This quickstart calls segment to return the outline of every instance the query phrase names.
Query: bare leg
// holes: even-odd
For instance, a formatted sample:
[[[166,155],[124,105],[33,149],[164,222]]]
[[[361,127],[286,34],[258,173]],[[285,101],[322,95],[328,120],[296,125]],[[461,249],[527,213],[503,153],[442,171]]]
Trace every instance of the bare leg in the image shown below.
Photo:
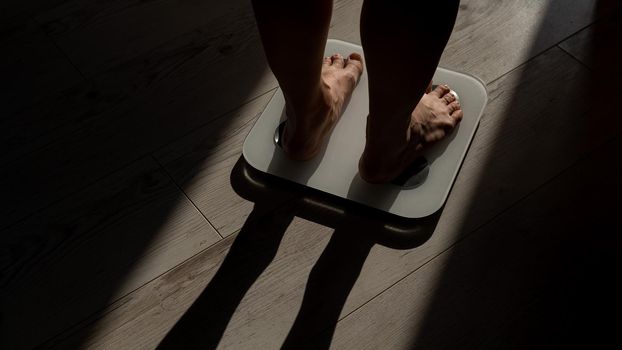
[[[332,12],[332,0],[303,0],[299,1],[267,0],[253,0],[254,11],[268,62],[285,95],[288,120],[286,126],[283,144],[284,150],[289,157],[296,160],[310,159],[318,152],[323,141],[341,114],[344,101],[350,96],[363,69],[362,59],[358,54],[352,54],[347,61],[338,55],[322,59]]]
[[[376,183],[389,181],[396,177],[428,146],[441,139],[455,127],[462,117],[460,107],[445,85],[425,94],[452,30],[458,9],[459,0],[417,2],[400,2],[399,6],[392,2],[380,0],[365,0],[361,17],[361,35],[369,77],[370,113],[367,120],[366,147],[359,163],[360,176],[367,181]]]

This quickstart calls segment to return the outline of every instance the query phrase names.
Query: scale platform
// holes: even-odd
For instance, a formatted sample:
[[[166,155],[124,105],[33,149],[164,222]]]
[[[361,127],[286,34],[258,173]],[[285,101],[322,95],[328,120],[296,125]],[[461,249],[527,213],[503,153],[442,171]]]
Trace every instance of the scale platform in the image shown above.
[[[464,115],[463,119],[448,137],[431,147],[414,166],[419,168],[412,171],[410,176],[398,183],[370,184],[361,179],[358,174],[358,162],[364,148],[366,121],[368,110],[368,78],[364,71],[343,114],[319,154],[311,160],[302,162],[289,160],[277,143],[279,126],[286,120],[284,98],[280,87],[276,92],[246,138],[243,147],[243,155],[248,164],[260,171],[330,194],[406,218],[420,218],[431,215],[440,209],[446,200],[475,132],[487,101],[487,92],[484,84],[476,77],[438,67],[433,78],[433,84],[447,84],[458,94]],[[346,57],[353,52],[363,55],[362,47],[351,43],[330,39],[326,43],[325,56],[339,53]]]

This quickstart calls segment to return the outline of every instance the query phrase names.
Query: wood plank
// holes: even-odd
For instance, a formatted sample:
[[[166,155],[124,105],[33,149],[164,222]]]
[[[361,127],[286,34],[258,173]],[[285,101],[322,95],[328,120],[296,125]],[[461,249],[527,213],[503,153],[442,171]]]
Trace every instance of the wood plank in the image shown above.
[[[67,90],[34,105],[28,104],[19,115],[12,115],[11,122],[17,124],[10,135],[16,139],[0,161],[11,161],[28,152],[66,136],[98,118],[104,118],[106,124],[128,120],[125,114],[137,104],[152,104],[152,100],[161,100],[175,94],[192,94],[192,98],[178,103],[187,105],[191,99],[210,100],[225,104],[220,113],[230,110],[243,103],[248,97],[248,90],[255,86],[262,91],[262,80],[265,64],[258,40],[249,40],[248,36],[253,34],[254,21],[248,9],[239,14],[236,26],[232,27],[230,13],[215,12],[195,29],[175,36],[173,40],[161,43],[136,57],[130,55],[119,57],[118,65],[107,65],[107,69],[93,74],[88,71],[91,82],[72,86],[69,79],[55,79],[67,86]],[[103,2],[83,1],[75,2],[67,1],[52,11],[45,11],[37,17],[45,31],[52,37],[71,29],[81,33],[88,24],[138,6],[124,1],[111,1]],[[229,73],[216,78],[224,63],[230,65]],[[179,91],[179,85],[191,81],[200,85],[189,84],[186,91]],[[103,38],[99,41],[93,41],[91,36],[89,43],[100,46],[109,39]],[[211,105],[211,112],[219,113],[219,105]],[[101,57],[97,55],[87,62],[96,62]],[[209,97],[219,93],[228,98]],[[60,13],[69,18],[55,18]],[[269,85],[274,86],[274,80],[270,77]],[[247,3],[243,1],[243,6],[250,7]],[[122,39],[113,42],[124,43]],[[111,107],[115,108],[114,112],[110,112]],[[97,51],[88,51],[93,55]],[[227,85],[228,90],[221,87]]]
[[[67,136],[53,142],[26,158],[17,160],[6,165],[16,171],[2,174],[3,196],[12,200],[14,205],[6,211],[7,220],[4,224],[9,224],[70,194],[112,171],[118,169],[176,139],[197,127],[204,125],[246,99],[243,89],[221,99],[209,74],[197,76],[182,87],[172,84],[163,84],[152,94],[143,95],[114,108],[106,110],[103,115],[98,116]],[[19,191],[8,184],[21,183]],[[201,89],[209,84],[211,90]]]
[[[601,14],[600,20],[560,43],[559,46],[578,60],[592,69],[601,71],[605,74],[612,76],[620,76],[619,62],[620,54],[615,44],[619,39],[622,34],[622,4],[616,1],[614,5],[609,1],[603,1],[602,6],[600,2],[596,12]]]
[[[570,346],[606,347],[613,339],[615,332],[609,321],[620,311],[619,288],[607,283],[617,272],[617,250],[622,239],[609,228],[616,226],[617,206],[611,206],[608,201],[621,196],[618,175],[622,168],[619,162],[612,162],[622,150],[622,138],[605,145],[473,234],[398,283],[339,323],[331,347],[337,349],[420,349],[495,349],[558,348]]]
[[[440,62],[441,66],[475,75],[485,82],[490,82],[524,63],[574,33],[607,14],[615,5],[615,0],[592,0],[588,1],[574,0],[572,2],[555,0],[518,2],[509,0],[498,1],[484,0],[462,0],[454,29]],[[336,2],[329,36],[361,44],[358,30],[360,11],[362,0],[343,0]]]
[[[230,56],[240,49],[259,48],[254,58],[263,57],[260,47],[255,45],[258,40],[250,1],[236,0],[225,3],[209,2],[187,2],[182,4],[173,0],[143,1],[132,1],[114,0],[103,2],[92,0],[87,1],[69,0],[56,7],[38,14],[35,18],[49,35],[53,37],[84,73],[89,76],[123,65],[128,61],[140,60],[144,66],[148,57],[167,47],[169,57],[187,51],[216,50],[212,55]],[[362,0],[341,0],[335,2],[335,10],[331,25],[331,35],[360,43],[358,32],[358,22]]]
[[[486,82],[490,82],[541,53],[573,33],[594,22],[594,5],[597,1],[574,0],[570,1],[551,0],[547,1],[506,1],[472,0],[470,1],[461,1],[460,10],[454,30],[441,60],[442,66],[476,75]]]
[[[72,59],[79,68],[88,76],[110,69],[126,61],[149,52],[167,42],[182,39],[178,44],[180,49],[189,44],[197,44],[207,46],[218,46],[225,51],[232,51],[224,48],[236,28],[246,33],[249,29],[246,23],[250,18],[250,25],[254,24],[250,2],[237,0],[225,3],[196,1],[184,2],[166,0],[146,1],[125,1],[119,0],[102,2],[92,1],[66,1],[60,6],[35,17]],[[203,43],[184,40],[182,35],[196,30],[202,37],[196,36]]]
[[[78,52],[77,65],[84,68],[85,74],[95,80],[100,89],[120,92],[127,96],[150,95],[147,100],[169,99],[171,95],[191,96],[186,102],[196,100],[213,103],[208,112],[229,111],[275,87],[276,83],[271,74],[266,74],[266,64],[256,28],[250,2],[243,0],[230,1],[225,4],[204,2],[188,2],[181,5],[176,1],[105,1],[69,1],[51,11],[41,14],[37,18],[49,35],[57,39],[72,58],[71,52]],[[134,30],[132,36],[139,37],[136,42],[129,40],[118,40],[118,36],[124,36],[129,21]],[[63,45],[64,37],[80,37],[85,45],[69,44]]]
[[[595,25],[593,24],[572,36],[559,44],[559,47],[587,66],[591,68],[595,67],[592,56],[594,48],[594,40],[596,36],[594,32],[595,30]]]
[[[248,11],[241,14],[236,23],[237,27],[231,27],[231,18],[219,11],[214,14],[210,20],[191,31],[177,35],[174,39],[160,44],[135,57],[130,54],[120,58],[117,65],[107,65],[105,71],[88,72],[91,84],[73,86],[53,103],[33,107],[34,111],[26,111],[31,114],[47,113],[47,108],[53,108],[53,115],[44,114],[43,122],[55,122],[63,119],[64,129],[73,126],[69,131],[56,129],[49,135],[44,135],[43,145],[64,137],[74,142],[80,142],[80,128],[103,130],[110,128],[118,129],[117,124],[125,124],[128,120],[127,113],[131,113],[133,119],[141,118],[137,123],[150,124],[152,115],[163,109],[161,105],[155,106],[153,101],[161,101],[167,106],[166,111],[182,111],[189,108],[199,108],[198,103],[206,103],[205,109],[192,114],[195,120],[179,120],[180,116],[167,116],[167,120],[178,120],[177,128],[182,130],[170,139],[154,138],[164,144],[177,137],[186,133],[194,127],[208,122],[211,115],[217,116],[238,106],[248,99],[250,86],[263,90],[265,64],[257,39],[249,45],[247,35],[255,35],[248,29],[255,24]],[[89,16],[96,17],[90,20],[97,22],[99,17],[106,17],[138,4],[128,4],[124,1],[90,2],[67,2],[50,13],[67,11],[72,15],[88,21]],[[74,26],[53,17],[49,20],[44,13],[37,17],[50,36],[67,30],[66,26],[81,32],[88,23],[78,23]],[[16,131],[17,136],[27,134],[30,128],[35,129],[43,126],[33,124]],[[220,74],[224,64],[229,67],[228,73]],[[273,77],[269,77],[268,83],[271,88],[274,84]],[[152,149],[160,147],[160,143],[156,142]],[[88,62],[95,61],[101,56],[97,56]],[[92,41],[94,46],[103,43]],[[102,37],[103,42],[111,41]],[[24,146],[32,146],[25,142]],[[176,129],[169,127],[168,131]]]
[[[4,198],[10,198],[14,205],[6,211],[7,220],[2,225],[7,225],[76,191],[106,174],[118,169],[205,124],[251,99],[248,94],[258,96],[252,90],[267,91],[275,85],[273,76],[265,74],[265,65],[258,40],[240,39],[247,35],[256,35],[246,29],[237,34],[234,28],[229,28],[232,40],[247,43],[241,46],[230,46],[225,39],[217,39],[223,46],[210,44],[207,50],[199,46],[164,48],[162,52],[155,51],[156,62],[152,64],[134,61],[105,73],[96,82],[98,95],[104,96],[104,101],[111,99],[112,108],[99,109],[94,105],[96,116],[87,114],[88,120],[80,125],[79,129],[47,145],[25,159],[17,160],[7,166],[16,170],[12,173],[1,174],[0,184],[21,183],[20,191],[5,185]],[[201,31],[198,35],[187,35],[188,40],[206,35]],[[252,16],[245,19],[251,26],[254,22]],[[83,117],[85,113],[77,113],[76,117]],[[221,16],[220,25],[225,20]]]
[[[227,271],[207,290],[214,295],[222,296],[210,300],[215,303],[214,308],[228,308],[229,295],[247,294],[239,308],[247,310],[243,314],[235,316],[231,323],[244,323],[271,311],[286,312],[285,308],[301,301],[304,288],[304,280],[284,278],[283,271],[294,268],[296,274],[306,275],[330,237],[330,229],[296,218],[284,234],[280,231],[260,230],[251,225],[245,234],[247,242],[242,244],[246,249],[253,246],[262,248],[257,250],[238,249],[234,254],[229,253],[233,242],[238,236],[234,234],[161,277],[139,289],[109,308],[100,320],[88,320],[84,323],[94,322],[90,334],[83,329],[77,328],[74,334],[66,334],[46,344],[46,347],[61,348],[154,348],[174,323],[180,318],[190,305],[203,291],[219,269]],[[247,290],[237,290],[248,281],[240,282],[255,265],[265,266],[271,262],[265,260],[271,250],[278,248],[274,261],[254,284]],[[259,297],[291,301],[289,306],[280,302],[274,305],[269,301],[261,304],[248,305]],[[259,331],[256,335],[264,345],[273,342],[274,333],[263,334]],[[275,328],[281,332],[281,338],[285,336],[286,326],[291,320],[276,320],[281,324]],[[145,327],[135,328],[136,323],[144,323]],[[305,254],[299,254],[303,241]],[[228,262],[222,262],[229,252]],[[283,288],[292,292],[283,294]]]
[[[154,157],[163,165],[199,209],[210,221],[222,236],[227,236],[237,231],[241,228],[252,209],[252,203],[236,194],[231,186],[229,177],[232,169],[240,156],[244,139],[271,98],[274,92],[272,91],[243,106],[239,109],[201,128],[155,153]]]
[[[219,240],[218,235],[153,159],[146,158],[40,213],[2,232],[0,248],[0,308],[3,312],[0,330],[1,348],[26,349],[31,348],[165,272]]]
[[[62,4],[65,0],[34,0],[30,1],[12,0],[5,0],[0,5],[0,33],[10,28],[14,23],[23,22],[31,20],[33,16],[40,12],[48,10]]]
[[[55,111],[47,111],[65,91],[75,85],[85,85],[84,80],[80,74],[47,36],[31,20],[23,23],[14,23],[1,34],[0,41],[0,49],[4,53],[0,59],[0,74],[3,78],[3,93],[0,97],[0,103],[3,109],[0,118],[0,129],[4,132],[0,144],[0,161],[14,159],[29,150],[33,150],[45,143],[46,134],[66,124],[65,116]]]
[[[53,94],[84,80],[79,73],[46,35],[38,27],[32,20],[24,23],[14,23],[12,27],[4,32],[0,40],[0,48],[4,53],[0,59],[0,72],[4,78],[3,82],[6,93],[2,94],[1,101],[4,106],[9,108],[7,112],[12,112],[16,105],[29,103],[47,94]],[[7,117],[3,112],[3,119]]]
[[[397,250],[377,245],[366,252],[368,242],[360,237],[361,230],[341,230],[341,235],[360,238],[349,239],[346,247],[331,244],[322,261],[340,261],[332,273],[321,269],[314,276],[314,283],[329,291],[326,298],[308,297],[306,310],[326,310],[328,315],[307,315],[324,321],[313,324],[300,322],[310,327],[306,329],[297,328],[293,341],[316,334],[330,324],[336,308],[337,317],[347,315],[451,246],[458,240],[472,232],[545,183],[593,149],[600,146],[622,129],[618,126],[606,132],[589,127],[589,123],[600,123],[586,106],[590,100],[583,90],[588,87],[586,69],[555,47],[523,67],[495,82],[489,87],[491,101],[476,137],[434,233],[426,243],[414,249]],[[298,261],[281,263],[278,256],[271,265],[280,265],[279,269],[264,273],[256,282],[257,292],[247,295],[233,314],[220,344],[225,348],[276,348],[282,345],[302,304],[300,295],[312,265],[318,258],[321,248],[306,250],[310,246],[316,247],[316,237],[312,234],[299,236],[289,243],[283,242],[280,249],[288,249]],[[164,336],[164,330],[172,327],[176,318],[168,314],[162,316],[160,303],[145,296],[154,292],[149,292],[119,301],[119,307],[109,311],[109,321],[96,323],[102,327],[92,339],[93,347],[134,346],[136,339],[126,335],[145,331],[138,338],[152,346]],[[190,193],[201,193],[200,188],[216,182],[227,183],[230,170],[223,170],[216,173],[194,176],[195,182],[187,183],[184,189]],[[184,305],[176,305],[178,318],[206,284],[197,284],[169,297]],[[189,142],[197,150],[187,161],[206,153],[214,139],[207,130],[201,131],[205,145]],[[304,220],[295,220],[289,227],[286,236],[295,231],[313,232],[319,229],[317,225]],[[334,278],[350,279],[354,286],[331,288]],[[152,288],[161,283],[169,283],[175,278],[166,275],[144,287]],[[195,272],[203,263],[185,263],[184,268]],[[332,303],[338,295],[346,300],[323,309],[326,302]],[[243,209],[235,213],[229,208],[232,217],[244,215]],[[174,153],[191,146],[185,145],[171,151],[174,159]],[[274,286],[275,276],[283,287]],[[123,307],[130,299],[132,308]],[[226,203],[229,199],[223,198],[217,203]],[[225,155],[223,164],[231,163]],[[225,150],[230,155],[232,145]],[[244,137],[237,134],[230,139]],[[200,277],[205,282],[211,277]],[[250,248],[248,254],[257,254]],[[526,163],[530,171],[525,171]]]
[[[105,70],[148,51],[168,41],[180,39],[180,35],[196,29],[201,31],[201,25],[223,15],[230,21],[215,29],[214,33],[228,32],[226,26],[252,14],[249,3],[245,1],[228,2],[227,5],[207,2],[192,2],[180,4],[176,1],[135,1],[128,3],[120,0],[106,2],[105,7],[95,2],[66,1],[63,5],[36,17],[87,75]],[[462,2],[457,24],[441,64],[476,75],[489,82],[517,66],[592,22],[594,1],[573,0],[572,4],[553,0],[520,2],[512,1],[471,0]],[[331,24],[331,36],[360,43],[358,24],[362,0],[343,0],[335,2],[334,18]]]

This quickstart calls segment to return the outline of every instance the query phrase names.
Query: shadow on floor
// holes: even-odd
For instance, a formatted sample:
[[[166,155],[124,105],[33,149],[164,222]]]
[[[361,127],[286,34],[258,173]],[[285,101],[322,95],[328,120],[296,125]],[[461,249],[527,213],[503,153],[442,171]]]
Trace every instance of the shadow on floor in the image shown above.
[[[260,173],[249,166],[241,156],[232,172],[231,181],[234,188],[239,195],[255,203],[253,211],[238,234],[221,267],[200,296],[166,337],[160,345],[161,349],[195,348],[210,349],[216,348],[230,319],[246,292],[272,261],[287,228],[295,216],[303,218],[335,229],[329,242],[310,273],[300,310],[282,348],[300,349],[314,336],[314,346],[328,348],[341,311],[371,249],[376,243],[398,249],[414,248],[425,242],[432,234],[441,213],[419,220],[400,219],[381,211],[361,206]]]

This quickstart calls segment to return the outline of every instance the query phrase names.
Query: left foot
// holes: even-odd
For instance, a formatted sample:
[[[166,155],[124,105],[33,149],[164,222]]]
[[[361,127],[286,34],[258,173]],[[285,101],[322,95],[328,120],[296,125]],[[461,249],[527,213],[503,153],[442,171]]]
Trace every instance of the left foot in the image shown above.
[[[359,176],[369,183],[385,183],[393,180],[401,174],[427,149],[444,138],[451,133],[464,116],[460,105],[447,85],[439,85],[432,91],[424,94],[410,116],[410,123],[406,131],[393,128],[390,132],[378,135],[377,130],[369,130],[369,121],[372,117],[376,120],[382,116],[370,116],[368,123],[367,137],[365,149],[359,161]],[[370,142],[371,132],[376,132],[374,142]]]
[[[288,118],[283,134],[283,149],[290,159],[302,161],[313,158],[319,151],[324,141],[342,114],[344,105],[352,93],[363,71],[363,63],[362,58],[359,54],[353,53],[346,59],[338,54],[323,59],[319,90],[314,102],[309,103],[308,107],[295,110],[290,103],[286,103],[286,110]]]

